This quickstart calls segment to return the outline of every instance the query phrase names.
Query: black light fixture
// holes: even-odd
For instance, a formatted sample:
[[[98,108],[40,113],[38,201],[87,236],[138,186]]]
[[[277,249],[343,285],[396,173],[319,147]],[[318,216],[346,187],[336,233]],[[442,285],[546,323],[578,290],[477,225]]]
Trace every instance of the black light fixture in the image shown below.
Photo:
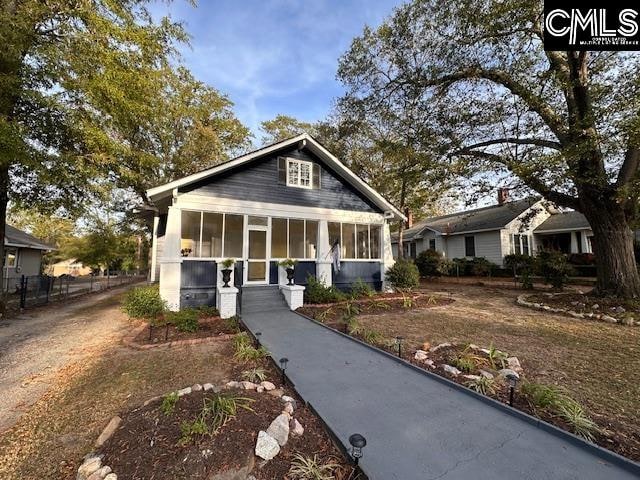
[[[288,358],[284,357],[279,360],[282,376],[282,385],[286,384],[286,370],[288,362]]]
[[[263,332],[256,332],[255,334],[256,342],[256,346],[259,347],[260,347],[261,343],[260,340],[262,333]]]
[[[367,444],[365,437],[362,435],[357,433],[353,433],[349,438],[349,442],[351,446],[351,454],[355,464],[357,467],[359,460],[363,455],[362,450]]]
[[[400,336],[396,336],[395,338],[395,342],[397,347],[398,355],[398,357],[402,358],[402,343],[404,339],[404,337]]]
[[[517,374],[513,373],[506,374],[506,378],[509,382],[510,391],[509,398],[509,406],[513,406],[515,388],[516,388],[519,378]]]

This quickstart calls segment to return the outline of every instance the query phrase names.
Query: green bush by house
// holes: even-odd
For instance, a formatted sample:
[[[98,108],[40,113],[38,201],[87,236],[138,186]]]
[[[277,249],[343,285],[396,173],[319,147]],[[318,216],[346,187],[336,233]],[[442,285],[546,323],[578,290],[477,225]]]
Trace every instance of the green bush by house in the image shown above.
[[[334,286],[326,286],[313,275],[308,275],[306,288],[304,294],[305,303],[318,304],[337,302],[345,299],[345,295]]]
[[[405,290],[414,288],[418,286],[420,275],[417,266],[412,261],[405,259],[398,259],[392,267],[386,272],[386,280],[391,284],[393,288],[400,290]]]
[[[150,286],[137,287],[128,291],[124,301],[123,308],[124,312],[131,318],[137,318],[149,320],[156,320],[166,309],[166,302],[160,297],[158,285],[152,285]]]

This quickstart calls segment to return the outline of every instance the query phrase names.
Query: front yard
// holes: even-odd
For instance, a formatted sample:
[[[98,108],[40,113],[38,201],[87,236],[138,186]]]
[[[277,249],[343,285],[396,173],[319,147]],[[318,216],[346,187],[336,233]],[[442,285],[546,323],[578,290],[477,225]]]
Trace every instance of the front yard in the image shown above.
[[[516,305],[514,300],[521,291],[505,286],[477,286],[453,283],[423,282],[419,291],[448,298],[450,293],[455,302],[439,306],[373,315],[361,315],[357,317],[357,323],[390,339],[399,335],[404,337],[405,349],[413,351],[420,349],[425,342],[435,345],[445,342],[494,346],[518,357],[529,381],[559,386],[567,389],[572,396],[586,407],[591,417],[612,435],[610,448],[633,459],[640,460],[640,328],[571,318],[561,315],[527,309]]]

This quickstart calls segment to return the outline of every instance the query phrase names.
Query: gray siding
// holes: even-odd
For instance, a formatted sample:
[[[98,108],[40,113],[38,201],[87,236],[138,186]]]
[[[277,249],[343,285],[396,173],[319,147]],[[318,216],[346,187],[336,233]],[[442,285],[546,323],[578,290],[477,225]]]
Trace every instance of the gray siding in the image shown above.
[[[249,165],[245,165],[216,177],[186,187],[180,192],[191,192],[195,194],[250,201],[274,203],[311,207],[330,208],[354,211],[377,212],[382,212],[334,172],[318,158],[311,154],[304,151],[288,150],[257,160]],[[320,189],[306,189],[287,186],[278,182],[278,167],[277,160],[278,156],[288,156],[310,161],[322,167]]]

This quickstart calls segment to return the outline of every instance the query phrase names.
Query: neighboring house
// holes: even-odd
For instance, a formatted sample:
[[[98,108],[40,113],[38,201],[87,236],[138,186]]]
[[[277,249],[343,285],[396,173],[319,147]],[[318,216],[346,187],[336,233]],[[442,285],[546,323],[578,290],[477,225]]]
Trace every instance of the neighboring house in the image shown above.
[[[82,276],[89,275],[93,272],[92,268],[86,266],[81,262],[74,258],[73,258],[54,263],[47,268],[47,274],[56,277],[63,275]]]
[[[284,270],[277,262],[289,258],[297,260],[295,282],[304,286],[308,274],[343,289],[359,278],[378,289],[382,288],[385,270],[393,264],[388,222],[404,220],[403,214],[306,133],[295,137],[263,148],[203,171],[149,190],[147,194],[157,209],[154,220],[151,272],[152,281],[159,280],[161,294],[173,311],[185,305],[214,304],[228,313],[226,297],[246,287],[280,286],[286,292]],[[234,258],[232,288],[222,288],[220,260]],[[341,253],[340,271],[332,267],[332,245],[338,243]]]
[[[6,225],[4,242],[5,252],[4,265],[2,273],[5,279],[11,279],[20,277],[23,275],[28,276],[39,275],[42,271],[42,254],[55,248],[37,238],[10,225]]]
[[[404,257],[415,258],[420,252],[430,249],[440,252],[448,259],[482,257],[498,265],[503,265],[504,257],[509,254],[520,254],[531,255],[541,248],[558,250],[564,253],[592,253],[592,231],[584,215],[576,211],[561,212],[552,204],[538,198],[529,198],[508,202],[505,189],[500,189],[498,193],[498,204],[491,206],[428,218],[410,226],[403,231],[403,241]],[[397,256],[398,236],[396,232],[392,236],[393,254]]]

